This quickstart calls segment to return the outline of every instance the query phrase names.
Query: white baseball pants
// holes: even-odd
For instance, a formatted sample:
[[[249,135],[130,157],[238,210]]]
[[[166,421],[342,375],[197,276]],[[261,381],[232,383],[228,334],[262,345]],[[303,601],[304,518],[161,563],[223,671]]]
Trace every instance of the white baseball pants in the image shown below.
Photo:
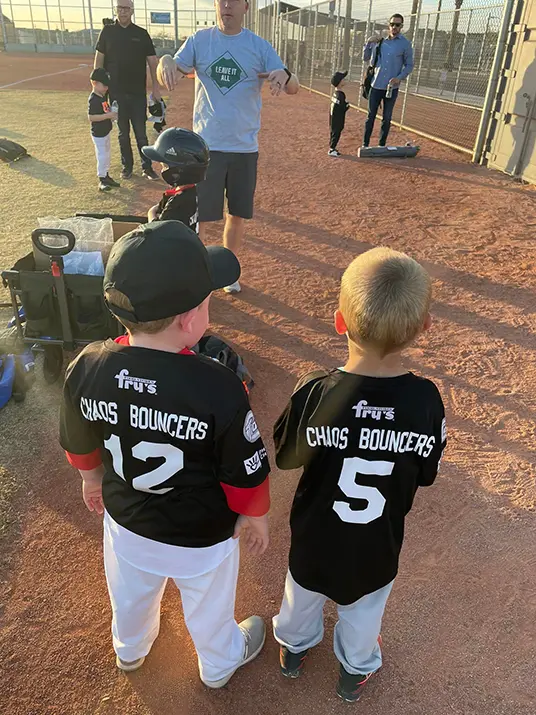
[[[239,565],[239,549],[237,548],[214,570],[197,577],[174,580],[181,594],[185,622],[197,652],[201,678],[205,681],[215,681],[225,677],[237,668],[243,657],[245,644],[244,637],[234,618],[235,597]],[[123,661],[133,661],[148,654],[159,632],[160,622],[160,604],[168,578],[147,572],[133,566],[116,554],[105,536],[104,543],[104,560],[106,576],[113,614],[112,625],[113,645],[116,653]]]
[[[382,665],[381,649],[378,643],[385,606],[395,581],[372,593],[366,595],[353,604],[346,606],[337,605],[339,620],[334,629],[334,649],[336,657],[348,673],[365,675],[377,671]],[[274,633],[275,639],[293,653],[299,653],[317,645],[322,641],[324,633],[323,612],[327,597],[321,594],[306,590],[295,582],[289,570],[286,580],[284,596],[280,612],[273,620]]]
[[[106,177],[109,171],[111,163],[111,131],[104,137],[97,137],[92,135],[92,139],[95,147],[95,151],[97,162],[97,175],[100,179]]]

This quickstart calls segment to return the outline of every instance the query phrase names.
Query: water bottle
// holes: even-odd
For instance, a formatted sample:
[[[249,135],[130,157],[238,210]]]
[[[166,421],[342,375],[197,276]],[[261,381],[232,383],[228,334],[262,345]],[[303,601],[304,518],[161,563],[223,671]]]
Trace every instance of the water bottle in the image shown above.
[[[390,84],[389,83],[386,92],[386,98],[388,99],[392,98],[393,88],[394,87]]]
[[[118,104],[117,100],[114,100],[111,105],[111,111],[117,113],[118,111]]]

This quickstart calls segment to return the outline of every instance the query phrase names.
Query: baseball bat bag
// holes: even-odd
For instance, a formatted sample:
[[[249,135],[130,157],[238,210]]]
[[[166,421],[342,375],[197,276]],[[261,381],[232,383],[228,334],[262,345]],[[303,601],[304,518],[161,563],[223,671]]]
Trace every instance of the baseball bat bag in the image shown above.
[[[389,147],[361,147],[358,151],[359,158],[410,158],[414,157],[418,154],[420,147],[416,146],[391,146]]]
[[[21,145],[15,142],[5,138],[0,138],[0,160],[6,163],[10,163],[18,160],[22,158],[30,156],[25,148]]]
[[[219,362],[234,372],[239,377],[248,393],[254,384],[251,374],[245,365],[242,358],[237,354],[235,350],[222,340],[214,336],[205,336],[200,341],[193,349],[196,352]]]

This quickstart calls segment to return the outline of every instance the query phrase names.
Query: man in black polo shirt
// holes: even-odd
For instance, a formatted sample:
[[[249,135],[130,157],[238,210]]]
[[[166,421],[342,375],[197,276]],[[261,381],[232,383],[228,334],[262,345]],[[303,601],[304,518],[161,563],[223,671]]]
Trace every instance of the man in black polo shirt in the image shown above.
[[[94,67],[105,67],[110,76],[110,99],[118,101],[118,132],[123,169],[122,177],[128,180],[133,174],[133,154],[130,139],[130,125],[132,125],[141,159],[143,176],[152,180],[158,179],[149,159],[142,154],[141,149],[148,144],[146,129],[147,108],[146,91],[146,65],[149,65],[152,81],[152,94],[157,99],[161,98],[159,87],[156,77],[156,69],[158,62],[153,42],[146,30],[134,24],[131,19],[134,11],[133,0],[117,0],[116,10],[117,18],[115,23],[104,26],[97,41]]]

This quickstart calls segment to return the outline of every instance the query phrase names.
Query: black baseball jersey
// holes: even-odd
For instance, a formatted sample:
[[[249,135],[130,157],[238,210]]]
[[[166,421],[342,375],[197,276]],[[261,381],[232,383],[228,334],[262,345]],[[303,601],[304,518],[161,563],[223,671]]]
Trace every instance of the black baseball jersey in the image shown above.
[[[232,535],[238,512],[259,515],[255,510],[241,511],[240,504],[251,506],[256,497],[266,503],[269,466],[266,452],[242,383],[233,372],[214,360],[195,354],[177,354],[120,344],[129,338],[92,343],[71,363],[66,374],[60,420],[60,441],[74,466],[84,469],[82,456],[100,450],[105,469],[103,499],[107,511],[116,522],[132,532],[159,542],[189,547],[205,547],[224,541]]]
[[[333,92],[331,100],[331,106],[330,113],[331,117],[344,118],[346,113],[350,106],[346,99],[345,93],[341,90],[337,90]]]
[[[275,425],[274,432],[277,465],[283,469],[304,468],[291,510],[291,531],[290,570],[295,581],[306,589],[323,594],[342,605],[348,605],[390,583],[396,575],[403,540],[405,515],[410,511],[417,488],[434,483],[446,439],[446,430],[443,403],[434,383],[411,373],[391,378],[371,378],[335,370],[311,373],[300,380],[288,406]]]
[[[179,220],[194,231],[198,233],[198,205],[197,190],[195,186],[181,189],[170,189],[164,193],[161,200],[158,205],[156,220],[160,221],[167,220]]]
[[[89,95],[88,102],[88,115],[102,115],[110,112],[110,106],[106,97],[103,97],[93,92]],[[112,120],[103,120],[96,122],[91,122],[91,132],[94,137],[106,137],[112,130]]]

